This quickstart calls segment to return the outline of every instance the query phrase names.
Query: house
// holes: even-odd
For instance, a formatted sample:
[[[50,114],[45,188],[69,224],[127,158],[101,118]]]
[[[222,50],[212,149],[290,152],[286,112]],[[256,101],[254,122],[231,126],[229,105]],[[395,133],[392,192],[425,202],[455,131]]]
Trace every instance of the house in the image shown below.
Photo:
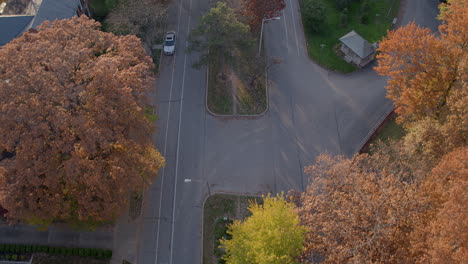
[[[52,21],[56,19],[66,19],[75,16],[79,16],[84,14],[89,16],[90,12],[88,0],[5,0],[0,6],[0,47],[6,44],[23,33],[31,28],[36,28],[43,22],[47,20]]]
[[[342,44],[340,49],[344,54],[344,58],[347,62],[352,63],[361,68],[368,64],[375,58],[376,48],[374,45],[372,45],[353,30],[339,39]]]

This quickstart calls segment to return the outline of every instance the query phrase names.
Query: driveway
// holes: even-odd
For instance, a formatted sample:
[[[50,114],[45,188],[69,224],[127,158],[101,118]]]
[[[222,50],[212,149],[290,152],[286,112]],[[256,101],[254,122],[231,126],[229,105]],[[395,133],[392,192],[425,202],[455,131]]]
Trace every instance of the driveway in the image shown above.
[[[370,67],[349,75],[342,75],[324,70],[308,59],[296,0],[286,0],[287,7],[281,20],[268,23],[264,28],[267,56],[281,58],[282,63],[273,67],[269,73],[269,112],[257,119],[221,119],[208,115],[205,110],[205,71],[192,68],[196,55],[183,53],[188,32],[208,9],[207,0],[179,0],[172,6],[170,26],[178,32],[178,51],[174,57],[164,57],[162,68],[153,99],[158,106],[159,130],[154,141],[167,159],[167,165],[151,188],[145,194],[144,224],[140,232],[138,264],[200,264],[201,250],[202,205],[207,195],[206,181],[211,186],[212,192],[261,193],[287,191],[291,189],[303,190],[308,181],[308,176],[303,174],[303,167],[313,163],[318,154],[326,152],[334,155],[339,154],[350,156],[357,152],[367,137],[392,108],[392,103],[385,98],[386,79],[377,75]],[[433,27],[438,24],[433,23],[437,0],[409,0],[402,21],[415,19],[417,23]],[[183,182],[188,178],[200,181]]]

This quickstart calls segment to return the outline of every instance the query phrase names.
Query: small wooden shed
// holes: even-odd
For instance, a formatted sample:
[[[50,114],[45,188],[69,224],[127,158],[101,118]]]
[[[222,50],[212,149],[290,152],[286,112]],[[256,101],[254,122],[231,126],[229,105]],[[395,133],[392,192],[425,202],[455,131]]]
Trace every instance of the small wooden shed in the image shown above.
[[[375,58],[376,48],[374,45],[372,45],[353,30],[339,39],[342,44],[340,49],[344,54],[344,58],[347,62],[352,63],[361,68],[368,64]]]

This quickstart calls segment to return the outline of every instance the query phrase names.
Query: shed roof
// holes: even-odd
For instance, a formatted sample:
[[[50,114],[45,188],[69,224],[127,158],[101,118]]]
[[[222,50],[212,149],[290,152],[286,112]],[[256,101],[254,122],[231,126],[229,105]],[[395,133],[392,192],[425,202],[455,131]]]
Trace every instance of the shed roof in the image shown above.
[[[0,47],[6,44],[23,33],[27,28],[34,16],[0,16]]]
[[[35,28],[41,24],[46,20],[53,21],[57,19],[68,19],[72,17],[77,15],[76,12],[80,4],[80,0],[43,0],[32,23],[32,28]]]
[[[374,48],[368,41],[363,38],[353,30],[352,31],[348,33],[339,39],[341,42],[349,48],[361,58],[365,58],[374,52]]]

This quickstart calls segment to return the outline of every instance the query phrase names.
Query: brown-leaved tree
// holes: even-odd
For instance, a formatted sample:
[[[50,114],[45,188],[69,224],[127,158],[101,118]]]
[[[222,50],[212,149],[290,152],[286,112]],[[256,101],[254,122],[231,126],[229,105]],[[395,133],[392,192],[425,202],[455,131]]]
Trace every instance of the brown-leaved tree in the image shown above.
[[[260,27],[263,19],[267,19],[275,17],[280,15],[281,11],[285,8],[285,0],[267,0],[269,1],[261,0],[245,0],[244,5],[244,15],[247,19],[252,31],[258,30]]]
[[[114,219],[128,200],[131,192],[140,190],[149,184],[165,161],[152,144],[153,125],[148,116],[146,94],[152,83],[151,71],[152,67],[151,60],[145,53],[140,40],[134,36],[119,37],[99,30],[100,24],[85,17],[44,23],[36,30],[25,33],[0,49],[0,202],[8,211],[8,219],[48,224],[52,221],[106,221]]]
[[[409,245],[409,237],[412,226],[411,217],[417,205],[414,199],[415,192],[413,186],[408,183],[407,170],[406,166],[391,166],[386,164],[394,163],[390,157],[377,153],[372,156],[365,154],[349,159],[324,155],[319,156],[315,165],[304,169],[310,175],[312,180],[306,190],[299,199],[298,206],[301,223],[310,230],[307,235],[305,249],[302,258],[302,263],[314,263],[318,260],[328,263],[411,263],[411,253]],[[385,169],[387,167],[392,167],[392,171]],[[402,172],[402,175],[394,174]]]
[[[466,206],[468,203],[468,147],[463,147],[455,150],[444,156],[421,186],[419,198],[427,211],[419,218],[421,220],[412,237],[413,250],[418,257],[418,263],[465,263],[468,258],[468,210]]]

